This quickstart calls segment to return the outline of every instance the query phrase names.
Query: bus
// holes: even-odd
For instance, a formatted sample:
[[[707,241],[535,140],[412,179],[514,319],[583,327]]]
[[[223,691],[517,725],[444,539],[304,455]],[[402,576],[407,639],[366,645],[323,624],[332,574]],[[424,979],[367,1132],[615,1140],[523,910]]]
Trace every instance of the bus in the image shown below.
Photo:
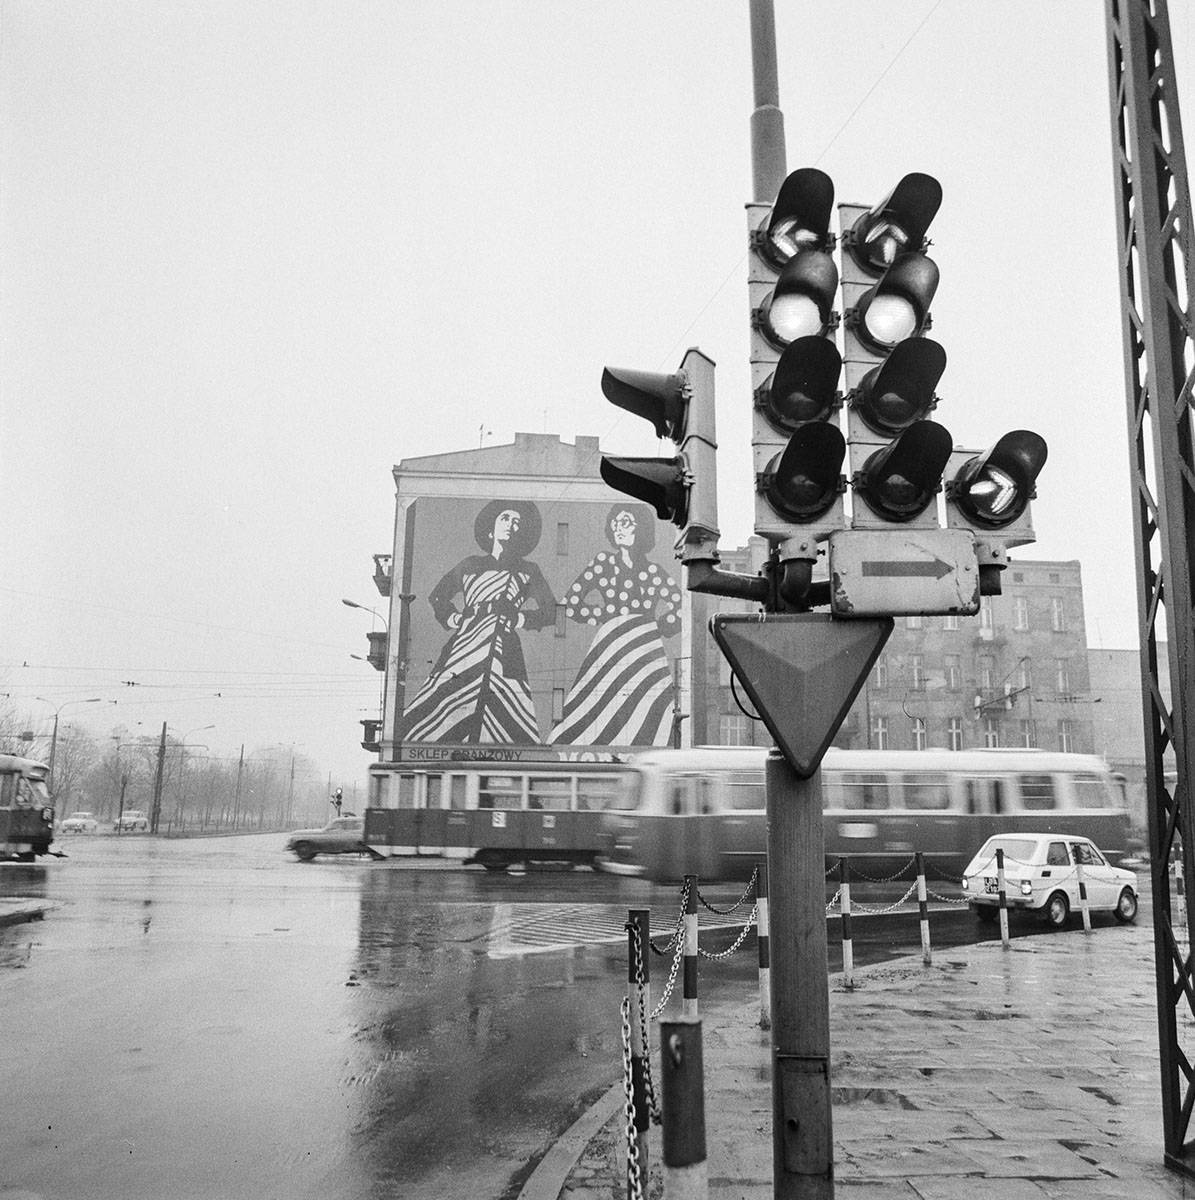
[[[1114,861],[1140,848],[1131,840],[1124,782],[1099,757],[1025,749],[894,751],[829,749],[821,763],[827,870],[844,854],[864,875],[876,878],[902,869],[918,851],[941,871],[955,875],[993,832],[1063,832],[1091,837]],[[688,750],[661,750],[634,756],[623,776],[620,792],[602,819],[602,843],[597,869],[664,882],[693,872],[703,879],[746,879],[765,854],[765,748],[711,747]]]
[[[627,766],[613,761],[445,761],[433,764],[383,763],[370,765],[364,841],[375,856],[433,856],[498,871],[517,864],[542,863],[592,865],[600,847],[600,813],[620,794]]]
[[[49,768],[39,761],[0,753],[0,860],[31,862],[38,856],[49,853],[53,835],[54,810],[47,784]]]

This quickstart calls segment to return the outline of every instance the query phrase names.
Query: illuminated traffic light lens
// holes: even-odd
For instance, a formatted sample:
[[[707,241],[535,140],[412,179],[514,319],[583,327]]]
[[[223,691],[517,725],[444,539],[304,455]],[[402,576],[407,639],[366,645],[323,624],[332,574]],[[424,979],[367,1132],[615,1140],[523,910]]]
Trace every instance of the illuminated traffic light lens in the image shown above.
[[[909,239],[908,233],[901,227],[888,220],[881,220],[865,232],[858,244],[858,254],[873,271],[882,272],[892,265],[898,255],[908,247]]]
[[[818,233],[810,229],[797,217],[779,219],[768,232],[769,247],[768,254],[772,261],[781,264],[786,263],[803,249],[816,249],[824,239]]]
[[[916,334],[920,322],[917,311],[909,300],[900,295],[882,293],[875,296],[866,310],[862,319],[869,339],[882,346],[891,347]]]
[[[1019,491],[1016,481],[1006,472],[998,468],[990,466],[967,487],[968,499],[975,509],[990,519],[997,520],[1011,512],[1018,501]]]
[[[816,301],[808,295],[790,292],[773,297],[767,309],[767,323],[769,331],[774,340],[783,345],[788,345],[799,337],[819,334],[825,326]]]

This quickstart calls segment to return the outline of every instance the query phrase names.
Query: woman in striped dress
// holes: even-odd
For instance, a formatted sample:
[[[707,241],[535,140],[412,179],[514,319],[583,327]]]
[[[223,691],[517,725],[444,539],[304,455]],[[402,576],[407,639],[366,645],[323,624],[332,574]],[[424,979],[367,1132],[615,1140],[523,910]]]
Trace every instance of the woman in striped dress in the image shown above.
[[[663,639],[680,633],[681,592],[670,576],[645,556],[654,544],[655,521],[649,510],[636,505],[616,504],[607,519],[607,537],[614,549],[598,553],[575,580],[565,598],[568,617],[580,623],[600,626],[565,699],[562,717],[548,739],[553,744],[600,745],[667,745],[674,694],[672,674]]]
[[[406,742],[491,743],[535,744],[541,739],[518,630],[538,630],[554,623],[556,601],[538,566],[523,557],[535,548],[541,531],[538,508],[527,502],[494,501],[484,507],[475,522],[475,538],[485,554],[469,556],[445,575],[428,597],[437,620],[452,633],[430,674],[404,712],[397,738]]]

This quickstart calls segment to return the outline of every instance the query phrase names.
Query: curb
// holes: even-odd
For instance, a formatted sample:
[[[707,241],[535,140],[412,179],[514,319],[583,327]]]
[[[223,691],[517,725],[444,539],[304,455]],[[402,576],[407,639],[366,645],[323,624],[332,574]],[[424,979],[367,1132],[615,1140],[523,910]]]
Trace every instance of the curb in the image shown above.
[[[518,1200],[557,1200],[566,1182],[588,1145],[615,1113],[623,1101],[624,1083],[620,1080],[613,1085],[560,1136],[540,1161],[518,1194]]]
[[[47,902],[8,900],[0,899],[0,927],[4,927],[44,919],[45,913],[57,906]]]

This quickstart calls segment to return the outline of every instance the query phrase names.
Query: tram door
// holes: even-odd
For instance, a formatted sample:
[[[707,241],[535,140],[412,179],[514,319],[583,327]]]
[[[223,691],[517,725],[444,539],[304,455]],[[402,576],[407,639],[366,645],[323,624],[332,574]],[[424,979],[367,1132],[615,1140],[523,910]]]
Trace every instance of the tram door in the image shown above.
[[[443,776],[437,773],[427,774],[417,772],[415,776],[416,794],[416,851],[420,854],[443,855],[446,843],[446,813],[443,806]]]
[[[676,837],[674,843],[677,853],[676,874],[695,874],[709,878],[718,878],[720,867],[717,844],[718,826],[711,790],[713,780],[701,775],[677,775],[668,781],[667,805],[669,814],[685,818],[676,823]]]

